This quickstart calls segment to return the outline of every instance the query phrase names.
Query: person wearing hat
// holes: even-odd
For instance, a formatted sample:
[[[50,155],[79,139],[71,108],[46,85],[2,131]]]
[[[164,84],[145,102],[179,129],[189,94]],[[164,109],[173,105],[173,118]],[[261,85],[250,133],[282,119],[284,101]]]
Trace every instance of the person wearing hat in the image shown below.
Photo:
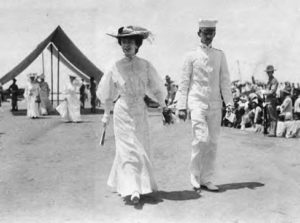
[[[151,34],[147,29],[141,27],[129,26],[119,28],[117,35],[107,34],[116,38],[124,54],[124,57],[112,64],[112,65],[103,76],[99,84],[96,92],[97,96],[104,105],[105,112],[102,119],[103,125],[108,125],[110,118],[110,111],[113,109],[115,143],[116,143],[116,153],[113,165],[108,180],[108,185],[116,189],[121,196],[127,198],[134,204],[138,204],[142,194],[147,194],[157,190],[157,185],[155,181],[151,162],[148,155],[148,151],[150,147],[149,136],[149,129],[147,107],[144,101],[146,91],[151,92],[161,107],[165,107],[166,90],[163,81],[152,64],[148,61],[137,56],[136,55],[139,51],[144,39],[148,39]],[[117,98],[113,108],[113,101]]]
[[[48,84],[45,80],[45,75],[42,73],[39,77],[40,83],[39,81],[40,91],[40,97],[41,101],[40,106],[40,110],[42,115],[46,115],[50,113],[52,109],[52,107],[51,103],[49,99],[50,89]]]
[[[222,106],[222,96],[227,110],[232,109],[233,101],[230,85],[230,77],[224,52],[212,47],[212,42],[216,34],[216,20],[199,20],[199,26],[198,35],[200,39],[200,43],[196,50],[189,52],[186,56],[183,67],[183,71],[180,80],[178,92],[177,112],[179,119],[186,120],[187,116],[187,110],[189,109],[191,114],[192,128],[193,133],[192,150],[190,168],[190,181],[195,190],[200,191],[201,186],[212,191],[218,191],[219,189],[213,182],[213,177],[214,173],[217,147],[220,130],[222,116],[221,112]]]
[[[277,79],[273,75],[275,70],[273,65],[268,65],[266,68],[265,72],[267,73],[268,77],[268,81],[266,87],[266,89],[263,94],[265,97],[266,108],[268,116],[270,123],[269,133],[268,136],[271,137],[276,137],[277,118],[276,105],[276,92],[278,87],[278,83]]]
[[[17,103],[18,99],[18,95],[19,89],[17,83],[16,85],[16,80],[14,77],[13,82],[9,87],[8,90],[11,95],[11,104],[12,108],[11,111],[17,111],[18,109],[18,105]]]
[[[76,78],[76,76],[70,75],[69,74],[69,79],[70,81],[64,86],[63,95],[64,100],[56,109],[60,114],[62,118],[66,120],[68,122],[72,122],[77,123],[81,122],[80,105],[79,95],[79,90],[82,83],[81,81]]]
[[[37,81],[37,74],[35,73],[29,73],[28,76],[28,80],[27,84],[25,88],[24,95],[25,100],[26,98],[27,106],[27,116],[30,118],[34,119],[38,118],[40,114],[39,110],[40,98],[40,89],[39,84]]]

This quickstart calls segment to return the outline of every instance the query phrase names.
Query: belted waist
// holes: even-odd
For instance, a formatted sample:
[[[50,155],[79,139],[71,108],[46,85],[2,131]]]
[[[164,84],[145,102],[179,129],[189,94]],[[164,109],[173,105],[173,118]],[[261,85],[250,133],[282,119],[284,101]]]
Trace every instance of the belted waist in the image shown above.
[[[123,100],[127,102],[128,103],[132,104],[139,103],[145,103],[144,100],[144,98],[140,96],[127,96],[121,95],[119,99],[119,100]]]

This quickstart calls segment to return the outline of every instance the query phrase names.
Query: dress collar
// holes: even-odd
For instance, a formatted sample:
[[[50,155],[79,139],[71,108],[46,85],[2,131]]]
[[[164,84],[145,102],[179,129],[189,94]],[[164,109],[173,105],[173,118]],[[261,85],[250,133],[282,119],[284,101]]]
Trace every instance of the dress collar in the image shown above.
[[[130,58],[126,56],[125,55],[125,60],[129,62],[135,61],[134,60],[138,57],[135,55]]]
[[[211,49],[212,48],[212,44],[207,45],[201,42],[200,44],[200,48],[205,49]]]

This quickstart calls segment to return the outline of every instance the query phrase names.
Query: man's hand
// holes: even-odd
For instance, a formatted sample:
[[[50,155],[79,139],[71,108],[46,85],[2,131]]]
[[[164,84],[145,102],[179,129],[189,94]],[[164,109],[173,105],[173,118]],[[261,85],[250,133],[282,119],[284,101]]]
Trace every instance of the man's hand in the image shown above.
[[[185,109],[180,109],[178,112],[178,118],[184,121],[187,119],[187,110]]]
[[[163,120],[164,124],[172,124],[174,121],[172,115],[172,111],[171,109],[167,107],[163,107],[162,109],[163,109],[162,113],[163,117]]]

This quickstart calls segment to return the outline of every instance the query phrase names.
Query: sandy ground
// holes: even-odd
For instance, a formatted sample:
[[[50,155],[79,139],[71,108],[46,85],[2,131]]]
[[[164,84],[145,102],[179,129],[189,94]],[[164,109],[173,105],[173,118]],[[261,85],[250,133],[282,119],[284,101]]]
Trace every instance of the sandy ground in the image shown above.
[[[231,222],[235,223],[252,222],[300,222],[300,154],[299,139],[268,138],[251,132],[222,128],[218,153],[216,181],[222,192],[214,193],[203,191],[201,196],[193,191],[189,183],[188,167],[190,156],[191,131],[189,122],[163,127],[159,114],[150,113],[152,145],[151,154],[155,169],[159,192],[143,197],[139,206],[126,205],[119,196],[106,186],[106,182],[114,156],[114,138],[111,124],[109,127],[104,148],[98,146],[101,115],[87,114],[83,116],[84,123],[75,124],[62,122],[59,117],[54,115],[36,120],[29,120],[23,113],[12,115],[8,110],[10,105],[6,102],[0,115],[0,223],[11,223],[20,222],[24,223],[105,222],[131,222],[135,223],[154,222]]]

